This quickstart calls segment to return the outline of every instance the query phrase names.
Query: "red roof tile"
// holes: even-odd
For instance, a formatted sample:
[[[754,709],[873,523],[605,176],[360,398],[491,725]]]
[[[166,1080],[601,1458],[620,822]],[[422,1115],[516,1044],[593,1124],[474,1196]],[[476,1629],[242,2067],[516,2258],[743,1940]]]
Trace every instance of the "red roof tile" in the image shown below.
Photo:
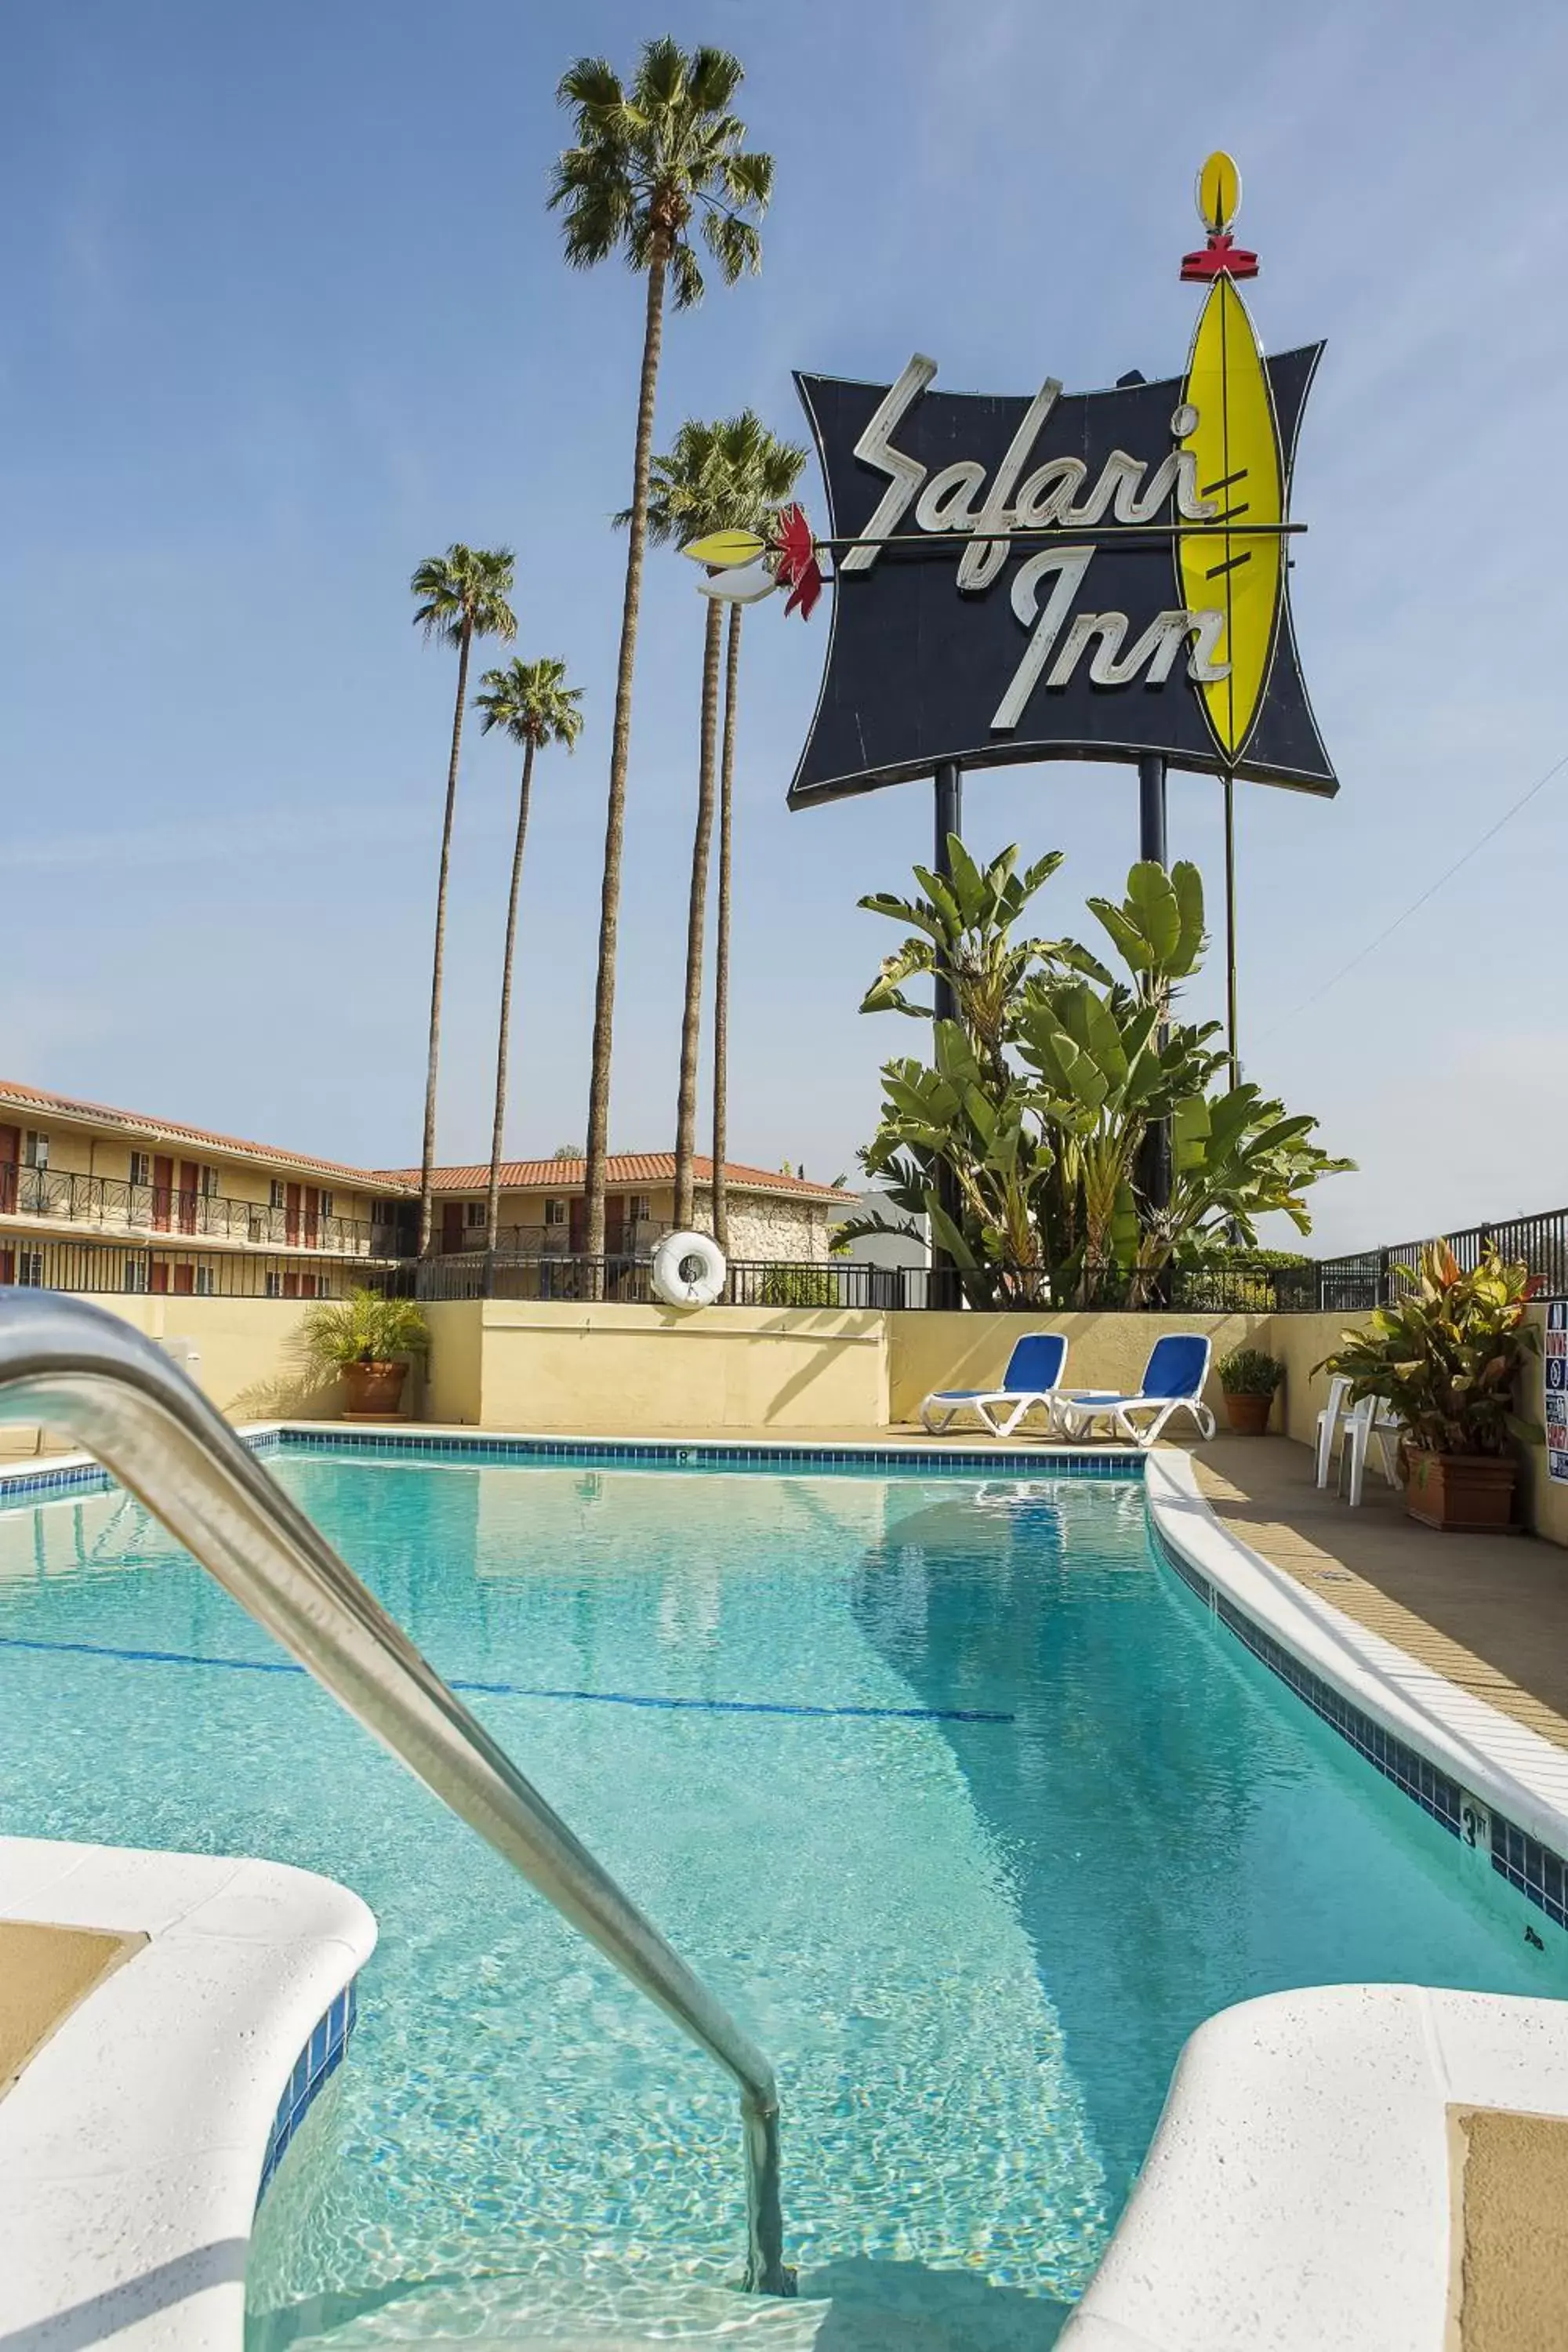
[[[67,1097],[11,1081],[0,1080],[0,1108],[9,1106],[57,1114],[119,1129],[131,1135],[206,1146],[265,1163],[294,1166],[313,1173],[329,1175],[366,1189],[397,1190],[397,1181],[357,1168],[191,1126]]]
[[[570,1192],[584,1186],[586,1164],[581,1158],[502,1162],[500,1175],[502,1189]],[[844,1191],[780,1172],[727,1161],[727,1181],[731,1189],[812,1199],[841,1201]],[[668,1185],[674,1181],[675,1160],[673,1152],[611,1155],[606,1161],[606,1181],[612,1185]],[[436,1168],[432,1172],[433,1191],[483,1192],[489,1181],[488,1162]],[[374,1171],[374,1182],[418,1184],[417,1168]],[[693,1164],[700,1184],[711,1183],[711,1159],[698,1157]]]

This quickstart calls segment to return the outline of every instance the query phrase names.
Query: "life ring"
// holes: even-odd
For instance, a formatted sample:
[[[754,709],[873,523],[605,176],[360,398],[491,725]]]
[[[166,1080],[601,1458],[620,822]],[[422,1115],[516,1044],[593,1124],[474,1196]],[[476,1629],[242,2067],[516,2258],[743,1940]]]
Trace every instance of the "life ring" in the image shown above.
[[[650,1286],[658,1299],[672,1306],[699,1307],[713,1306],[724,1290],[728,1272],[726,1257],[710,1235],[692,1231],[670,1233],[660,1239],[653,1250],[649,1274]]]

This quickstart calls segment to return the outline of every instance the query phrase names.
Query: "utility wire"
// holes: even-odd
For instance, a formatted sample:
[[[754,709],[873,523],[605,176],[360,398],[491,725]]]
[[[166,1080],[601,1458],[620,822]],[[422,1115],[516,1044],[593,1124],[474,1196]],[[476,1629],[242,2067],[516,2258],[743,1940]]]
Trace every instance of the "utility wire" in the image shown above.
[[[1382,945],[1454,877],[1488,844],[1568,765],[1568,753],[1564,753],[1508,809],[1374,939],[1308,996],[1263,1033],[1263,1043],[1310,1008],[1375,952]]]

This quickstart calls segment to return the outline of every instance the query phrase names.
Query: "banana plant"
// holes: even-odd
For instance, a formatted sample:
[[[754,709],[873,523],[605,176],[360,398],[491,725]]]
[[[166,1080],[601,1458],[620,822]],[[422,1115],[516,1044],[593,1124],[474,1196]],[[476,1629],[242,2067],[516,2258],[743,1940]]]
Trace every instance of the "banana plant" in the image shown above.
[[[1030,898],[1060,861],[1051,856],[1017,874],[1016,848],[982,868],[953,841],[953,883],[917,867],[925,899],[867,898],[862,905],[917,927],[874,982],[862,1008],[931,1016],[903,997],[903,982],[941,963],[952,974],[958,1019],[933,1024],[933,1065],[905,1058],[884,1066],[882,1121],[862,1160],[910,1217],[923,1213],[980,1304],[1021,1268],[1035,1295],[1086,1306],[1113,1297],[1140,1305],[1173,1253],[1229,1224],[1253,1239],[1256,1218],[1278,1209],[1309,1231],[1305,1192],[1321,1177],[1351,1166],[1316,1145],[1312,1118],[1290,1115],[1254,1085],[1221,1088],[1220,1024],[1172,1019],[1177,986],[1198,970],[1206,942],[1201,878],[1194,866],[1134,866],[1122,901],[1089,901],[1127,971],[1121,980],[1075,941],[1014,938]],[[1138,1188],[1142,1145],[1152,1122],[1171,1122],[1173,1166],[1170,1202],[1156,1208]],[[943,1169],[952,1176],[959,1213],[947,1216],[936,1194]],[[867,1219],[854,1232],[890,1229]]]
[[[1050,852],[1018,874],[1018,845],[1012,845],[984,868],[975,862],[955,834],[947,840],[951,878],[921,865],[912,869],[925,897],[910,900],[880,892],[860,898],[859,907],[906,926],[910,934],[883,962],[859,1009],[864,1013],[892,1011],[921,1019],[934,1018],[932,1006],[906,998],[903,985],[912,978],[934,978],[939,970],[951,984],[959,1017],[992,1071],[1000,1074],[1011,1005],[1032,971],[1082,967],[1081,960],[1109,981],[1109,975],[1072,942],[1012,937],[1030,901],[1059,867],[1063,853]]]

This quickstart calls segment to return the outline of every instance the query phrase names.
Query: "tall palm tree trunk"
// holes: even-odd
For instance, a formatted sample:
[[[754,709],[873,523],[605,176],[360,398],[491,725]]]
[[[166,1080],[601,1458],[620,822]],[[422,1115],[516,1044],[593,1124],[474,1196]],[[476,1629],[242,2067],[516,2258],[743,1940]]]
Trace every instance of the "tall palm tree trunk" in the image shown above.
[[[513,968],[519,900],[529,814],[535,746],[531,740],[526,744],[520,790],[517,828],[511,873],[501,982],[492,1144],[488,1189],[485,1288],[488,1295],[491,1287],[499,1234],[500,1174],[507,1089]]]
[[[451,844],[472,631],[472,620],[465,619],[459,642],[459,664],[441,840],[433,958],[420,1187],[418,1255],[423,1259],[429,1252],[432,1228],[432,1175],[437,1137],[437,1103],[446,920]]]
[[[712,1181],[712,1223],[714,1238],[722,1251],[729,1251],[728,1209],[725,1168],[727,1150],[727,1055],[732,845],[733,774],[742,607],[732,604],[729,617],[720,797],[719,851],[715,953]]]
[[[706,915],[713,821],[722,614],[718,600],[709,599],[705,631],[698,797],[689,889],[685,985],[676,1129],[674,1220],[679,1230],[690,1227],[694,1207],[694,1162],[697,1112],[697,1076],[700,1039]]]
[[[591,1258],[602,1258],[605,1245],[605,1187],[616,966],[634,671],[645,549],[655,397],[662,337],[662,306],[668,262],[668,239],[658,236],[649,260],[626,578],[616,682],[605,851],[586,1145],[586,1248]]]

